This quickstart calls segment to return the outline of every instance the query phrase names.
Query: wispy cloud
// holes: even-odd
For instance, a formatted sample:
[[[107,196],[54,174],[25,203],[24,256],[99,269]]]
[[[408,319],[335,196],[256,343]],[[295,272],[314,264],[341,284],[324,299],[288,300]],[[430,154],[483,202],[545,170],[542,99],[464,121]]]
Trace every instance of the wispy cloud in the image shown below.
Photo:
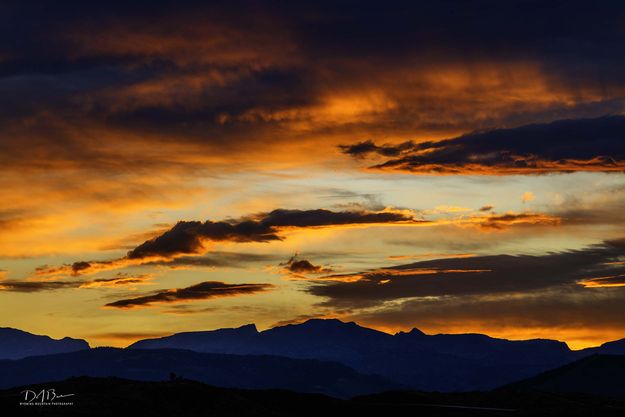
[[[0,280],[0,291],[29,293],[67,289],[74,288],[88,289],[95,288],[116,288],[149,284],[154,276],[149,274],[137,275],[131,275],[123,273],[119,273],[111,278],[99,278],[91,280],[84,280],[79,278],[75,278],[71,280]]]
[[[207,281],[184,288],[177,288],[158,291],[137,297],[119,300],[106,304],[107,307],[126,309],[152,306],[154,304],[186,302],[193,300],[201,300],[246,295],[268,291],[274,288],[272,284],[228,284],[223,282],[211,281]]]

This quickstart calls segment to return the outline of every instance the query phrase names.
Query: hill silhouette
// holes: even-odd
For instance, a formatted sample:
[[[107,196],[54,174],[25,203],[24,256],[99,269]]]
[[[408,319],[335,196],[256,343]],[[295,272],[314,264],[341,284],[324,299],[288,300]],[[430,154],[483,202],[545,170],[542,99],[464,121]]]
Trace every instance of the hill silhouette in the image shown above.
[[[12,328],[0,328],[0,359],[18,359],[30,356],[52,354],[89,349],[89,345],[85,340],[66,337],[62,339],[53,339],[48,336],[36,335],[20,330]]]
[[[548,371],[536,376],[510,385],[503,388],[504,390],[521,391],[536,391],[556,393],[579,393],[620,399],[625,401],[625,355],[593,355],[559,368]]]
[[[597,347],[588,348],[578,352],[583,356],[594,354],[613,355],[625,355],[625,339],[621,339],[619,340],[607,342]]]
[[[223,417],[303,417],[325,415],[356,415],[362,417],[388,415],[417,415],[425,417],[462,416],[524,416],[571,416],[576,417],[599,416],[611,417],[624,415],[625,403],[596,397],[565,394],[554,394],[529,391],[502,391],[462,393],[433,393],[409,391],[395,391],[346,399],[339,399],[319,394],[307,394],[281,390],[246,390],[227,388],[218,388],[185,379],[155,382],[126,380],[117,378],[100,378],[83,377],[69,379],[64,381],[18,387],[0,392],[0,408],[8,415],[64,417],[127,415],[148,415],[154,417],[196,417],[200,416]],[[36,392],[52,388],[59,394],[75,394],[60,401],[73,403],[67,406],[20,406],[26,388]]]
[[[383,391],[399,387],[379,377],[361,374],[340,363],[269,356],[213,354],[174,349],[138,350],[111,348],[96,348],[76,352],[26,358],[19,360],[0,360],[0,388],[59,380],[75,376],[107,377],[111,376],[136,380],[157,381],[167,379],[170,374],[218,386],[254,389],[288,389],[301,392],[323,393],[337,397],[350,397],[355,395]]]

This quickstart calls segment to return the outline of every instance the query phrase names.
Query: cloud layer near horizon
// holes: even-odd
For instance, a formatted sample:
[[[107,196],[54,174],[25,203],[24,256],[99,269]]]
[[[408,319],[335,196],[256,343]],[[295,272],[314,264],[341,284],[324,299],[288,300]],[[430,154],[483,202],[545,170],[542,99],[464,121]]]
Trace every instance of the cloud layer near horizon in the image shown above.
[[[319,278],[306,290],[312,294],[326,298],[324,305],[353,308],[381,305],[388,301],[411,298],[423,299],[465,296],[495,296],[503,294],[525,294],[550,288],[572,286],[580,289],[621,286],[625,269],[622,261],[625,256],[625,240],[615,240],[582,249],[539,255],[496,255],[435,259],[353,274],[331,275]]]

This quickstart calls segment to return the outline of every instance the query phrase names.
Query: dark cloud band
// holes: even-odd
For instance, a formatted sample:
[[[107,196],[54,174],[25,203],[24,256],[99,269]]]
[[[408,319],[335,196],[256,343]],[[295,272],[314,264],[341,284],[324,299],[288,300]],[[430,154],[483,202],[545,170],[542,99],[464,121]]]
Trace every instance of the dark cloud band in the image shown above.
[[[405,171],[421,174],[477,174],[492,175],[515,174],[532,174],[554,172],[594,171],[605,172],[625,172],[625,116],[612,116],[594,119],[564,120],[550,123],[524,126],[516,128],[474,133],[443,141],[418,143],[408,142],[397,145],[377,145],[371,141],[341,146],[342,152],[355,157],[364,157],[373,154],[391,158],[372,167],[372,168]]]
[[[316,265],[306,259],[300,259],[297,253],[286,262],[279,265],[284,266],[284,271],[291,275],[295,277],[305,276],[307,274],[326,274],[334,272],[332,269],[320,265]]]
[[[171,303],[227,297],[251,294],[272,290],[273,285],[264,283],[258,284],[228,284],[223,282],[207,281],[184,288],[163,290],[151,294],[133,298],[119,300],[111,303],[106,304],[106,307],[121,308],[133,308],[149,306],[155,303]]]
[[[180,221],[171,229],[153,239],[146,241],[128,253],[128,259],[140,259],[150,257],[170,257],[181,254],[194,254],[204,251],[204,241],[259,242],[268,242],[282,239],[281,230],[290,227],[295,228],[322,227],[357,224],[395,223],[408,222],[421,222],[410,215],[400,212],[385,211],[375,212],[362,211],[358,212],[351,212],[347,211],[337,212],[323,209],[307,210],[297,210],[277,209],[267,213],[260,214],[232,222],[221,221],[219,222],[207,221],[203,223],[196,221]]]
[[[572,286],[577,287],[596,286],[622,283],[625,265],[618,263],[625,255],[625,241],[610,241],[583,249],[535,256],[525,255],[516,256],[502,255],[439,259],[419,262],[355,274],[325,276],[306,290],[311,294],[327,298],[326,304],[351,307],[379,305],[387,301],[408,298],[418,298],[499,294],[529,292],[559,286]]]
[[[73,288],[88,288],[111,287],[118,287],[142,284],[151,279],[151,275],[129,275],[120,273],[111,278],[99,278],[91,280],[84,280],[76,279],[72,280],[44,281],[10,280],[0,280],[0,291],[29,293],[59,290]]]

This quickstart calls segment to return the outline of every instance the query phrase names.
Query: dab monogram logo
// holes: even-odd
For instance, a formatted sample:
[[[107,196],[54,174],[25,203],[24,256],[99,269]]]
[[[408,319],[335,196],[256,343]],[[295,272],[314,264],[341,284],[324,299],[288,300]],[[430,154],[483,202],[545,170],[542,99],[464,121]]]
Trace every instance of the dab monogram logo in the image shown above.
[[[21,391],[22,400],[19,405],[30,406],[66,406],[73,405],[73,402],[64,399],[76,395],[74,394],[58,394],[54,388],[50,388],[46,389],[41,389],[40,391],[28,390]]]

